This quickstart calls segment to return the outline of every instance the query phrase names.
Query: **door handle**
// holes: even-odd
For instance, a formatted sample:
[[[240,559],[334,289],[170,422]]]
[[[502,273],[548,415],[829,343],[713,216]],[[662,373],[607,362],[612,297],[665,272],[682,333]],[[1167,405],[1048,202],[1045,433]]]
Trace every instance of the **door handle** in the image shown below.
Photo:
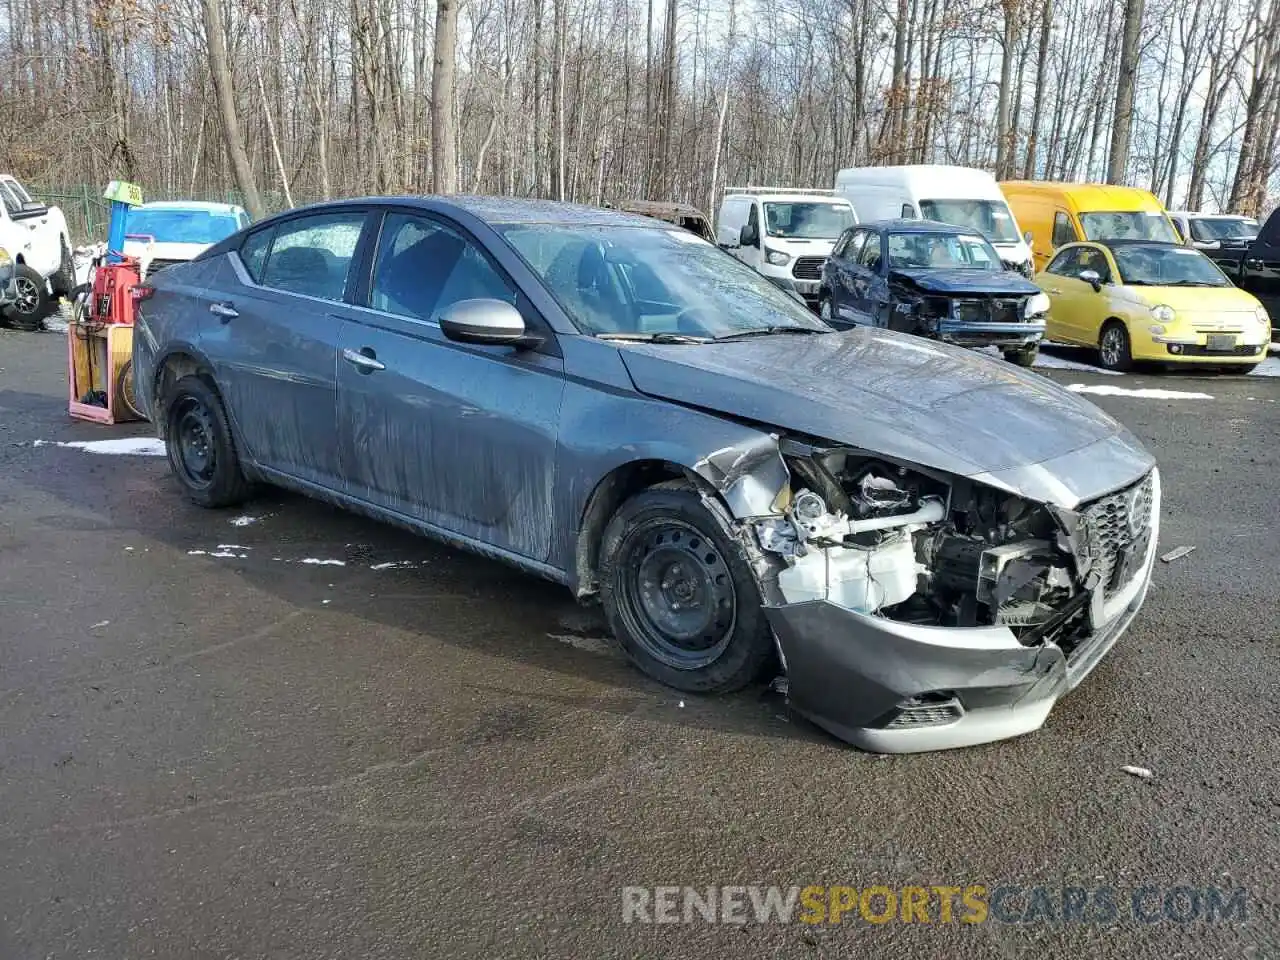
[[[214,302],[209,307],[209,311],[220,319],[224,323],[239,316],[238,311],[234,308],[232,304],[225,302]]]
[[[343,359],[354,366],[363,373],[385,370],[385,364],[377,360],[373,348],[365,347],[358,351],[349,349],[343,349],[342,354]]]

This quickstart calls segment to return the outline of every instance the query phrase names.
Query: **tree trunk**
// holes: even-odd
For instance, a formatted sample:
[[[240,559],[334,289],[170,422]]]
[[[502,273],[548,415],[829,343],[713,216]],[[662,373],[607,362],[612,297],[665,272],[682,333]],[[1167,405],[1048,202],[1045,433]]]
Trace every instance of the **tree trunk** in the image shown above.
[[[1039,129],[1042,120],[1049,51],[1053,19],[1053,0],[1045,0],[1042,7],[1032,116],[1028,136],[1026,158],[1023,170],[1023,178],[1029,180],[1035,177]]]
[[[1114,115],[1107,171],[1107,182],[1120,184],[1125,178],[1129,160],[1136,81],[1139,58],[1139,44],[1145,0],[1126,0],[1120,60],[1116,91]]]
[[[217,0],[202,0],[210,70],[217,98],[225,142],[237,185],[244,198],[246,210],[254,220],[263,217],[265,213],[253,171],[250,165],[237,115],[224,28]]]
[[[457,192],[457,135],[453,112],[456,63],[456,46],[459,0],[437,0],[436,30],[432,82],[431,121],[432,145],[433,190],[438,194],[451,194]]]

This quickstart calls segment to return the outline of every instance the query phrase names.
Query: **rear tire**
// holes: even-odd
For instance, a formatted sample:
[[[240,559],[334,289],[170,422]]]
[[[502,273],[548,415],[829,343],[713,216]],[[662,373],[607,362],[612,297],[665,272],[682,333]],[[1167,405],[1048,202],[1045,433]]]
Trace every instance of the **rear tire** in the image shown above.
[[[1133,365],[1130,341],[1125,325],[1117,320],[1112,320],[1103,325],[1099,340],[1099,354],[1102,368],[1119,372],[1128,372]]]
[[[216,391],[199,376],[189,375],[177,380],[164,400],[167,456],[172,470],[188,499],[205,508],[218,508],[241,504],[251,496],[253,489],[241,469],[225,409]]]
[[[673,688],[690,693],[723,693],[737,690],[757,679],[774,655],[773,637],[762,608],[759,587],[743,552],[731,531],[728,514],[705,505],[697,492],[682,480],[649,488],[626,501],[609,522],[602,539],[600,573],[602,607],[612,631],[629,658],[648,675]]]
[[[1003,352],[1005,360],[1015,365],[1026,368],[1032,367],[1038,357],[1039,346],[1037,344],[1024,348],[1007,350]]]
[[[15,302],[6,309],[6,316],[11,326],[19,330],[30,332],[43,330],[43,319],[49,308],[49,295],[45,278],[27,264],[17,264],[14,281],[17,294]]]

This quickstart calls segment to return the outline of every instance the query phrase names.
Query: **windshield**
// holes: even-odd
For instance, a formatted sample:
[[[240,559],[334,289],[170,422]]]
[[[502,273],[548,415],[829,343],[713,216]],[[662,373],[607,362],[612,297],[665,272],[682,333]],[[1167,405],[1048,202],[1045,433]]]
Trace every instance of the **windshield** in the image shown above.
[[[184,243],[213,244],[236,232],[241,227],[234,213],[199,209],[148,209],[144,207],[130,210],[126,222],[126,233],[130,235],[149,236],[159,243]]]
[[[888,239],[889,269],[909,269],[913,268],[998,270],[1003,268],[997,253],[988,241],[979,235],[908,232],[890,234]]]
[[[836,239],[855,222],[852,208],[847,204],[805,201],[801,202],[768,202],[763,205],[766,222],[766,233],[770,236],[787,239]]]
[[[1086,240],[1096,241],[1109,240],[1149,240],[1172,243],[1180,242],[1169,221],[1161,212],[1140,211],[1136,212],[1096,212],[1079,214]]]
[[[988,239],[999,242],[1018,242],[1019,237],[1013,217],[1005,203],[997,200],[958,200],[921,200],[919,205],[922,218],[956,226],[965,227],[979,232]]]
[[[1228,239],[1249,239],[1256,238],[1260,230],[1258,221],[1246,218],[1202,218],[1190,220],[1190,231],[1194,240],[1202,242],[1210,242]]]
[[[1230,286],[1230,282],[1212,261],[1197,250],[1180,246],[1134,244],[1130,245],[1115,245],[1111,249],[1123,282],[1129,285],[1158,286],[1202,286],[1223,287]]]
[[[829,330],[800,302],[739,261],[687,231],[674,228],[516,224],[499,228],[506,239],[531,267],[582,331],[593,334],[652,335],[675,334],[696,337],[716,337],[776,327],[823,331]]]

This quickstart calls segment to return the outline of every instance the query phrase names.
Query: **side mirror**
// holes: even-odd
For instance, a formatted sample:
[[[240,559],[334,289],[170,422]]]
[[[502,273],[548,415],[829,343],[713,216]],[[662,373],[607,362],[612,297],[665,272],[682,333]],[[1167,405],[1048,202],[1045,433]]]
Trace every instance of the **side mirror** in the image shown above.
[[[514,306],[504,301],[492,299],[470,299],[458,301],[447,308],[439,318],[440,327],[446,338],[457,342],[480,345],[536,346],[542,338],[529,336],[522,316]]]
[[[1023,240],[1026,245],[1031,248],[1034,240],[1032,232],[1028,230],[1023,233]]]
[[[37,201],[23,201],[17,213],[12,215],[14,219],[25,219],[45,215],[48,211],[48,206]]]
[[[758,228],[748,223],[741,228],[739,238],[740,246],[755,247],[759,246],[759,237]]]
[[[1090,270],[1084,270],[1079,275],[1079,279],[1091,285],[1095,292],[1100,292],[1103,284],[1101,276],[1096,271]]]

